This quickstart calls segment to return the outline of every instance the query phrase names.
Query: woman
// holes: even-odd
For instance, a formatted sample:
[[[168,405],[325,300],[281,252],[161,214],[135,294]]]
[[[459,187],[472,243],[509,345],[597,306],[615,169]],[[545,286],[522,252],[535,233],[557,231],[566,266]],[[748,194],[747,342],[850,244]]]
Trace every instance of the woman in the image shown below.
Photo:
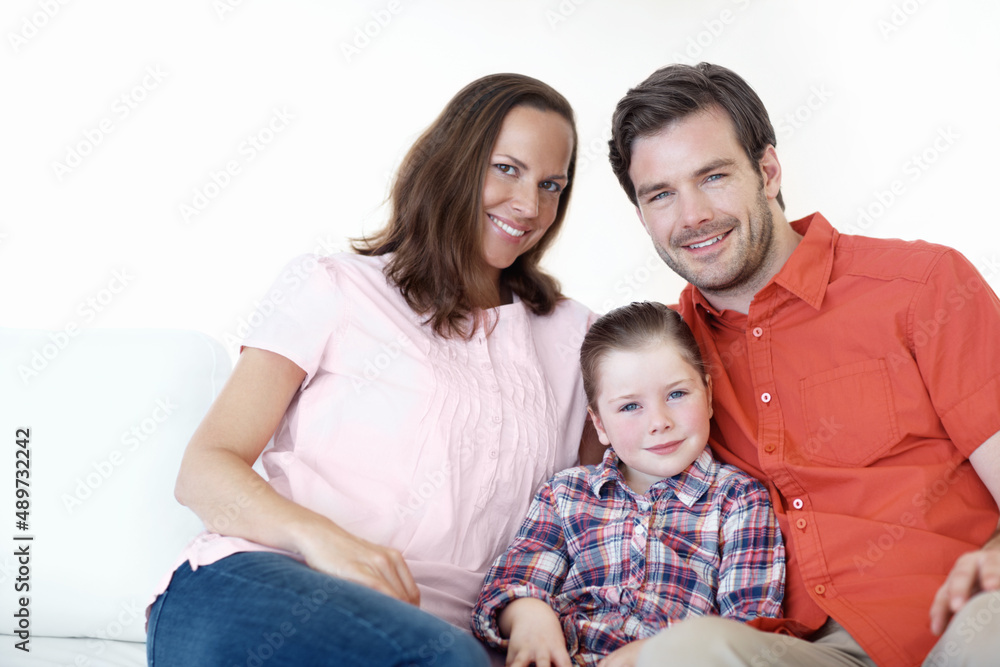
[[[148,651],[150,665],[198,664],[475,665],[488,662],[483,648],[468,634],[470,612],[487,568],[512,537],[538,483],[575,461],[587,410],[575,357],[592,315],[584,306],[561,297],[557,284],[538,264],[560,227],[569,202],[577,142],[571,106],[549,86],[523,75],[486,76],[461,90],[408,153],[393,184],[390,222],[375,238],[355,242],[355,254],[298,258],[282,273],[269,295],[280,307],[248,336],[236,368],[186,450],[176,487],[177,498],[201,517],[209,531],[187,548],[169,584],[150,609]],[[250,468],[274,433],[276,445],[263,456],[268,484]]]

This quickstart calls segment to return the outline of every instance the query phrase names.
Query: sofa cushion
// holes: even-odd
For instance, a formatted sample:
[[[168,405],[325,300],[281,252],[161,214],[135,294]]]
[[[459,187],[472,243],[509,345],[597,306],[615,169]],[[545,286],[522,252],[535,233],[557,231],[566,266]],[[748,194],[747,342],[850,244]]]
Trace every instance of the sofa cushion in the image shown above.
[[[10,633],[9,622],[26,611],[31,635],[145,641],[145,608],[155,587],[189,539],[202,529],[200,520],[173,498],[173,488],[183,449],[231,370],[230,358],[223,345],[201,333],[172,330],[90,330],[67,333],[0,328],[0,437],[4,474],[0,476],[0,504],[7,528],[0,531],[0,589],[0,614],[7,619],[0,632]],[[16,466],[23,470],[30,465],[20,487],[28,492],[27,529],[17,526]],[[86,642],[96,652],[103,642]],[[29,556],[14,556],[26,548]],[[18,638],[4,637],[5,644]]]

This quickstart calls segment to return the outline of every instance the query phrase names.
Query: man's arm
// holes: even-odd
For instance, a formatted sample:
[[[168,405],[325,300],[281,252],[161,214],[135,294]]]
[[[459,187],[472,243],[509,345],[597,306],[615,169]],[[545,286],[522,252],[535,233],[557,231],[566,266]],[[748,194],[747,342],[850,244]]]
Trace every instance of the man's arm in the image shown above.
[[[952,616],[960,610],[972,596],[982,591],[1000,590],[1000,529],[991,536],[981,549],[964,554],[956,562],[943,585],[939,589],[930,609],[931,631],[938,636],[943,632]],[[971,454],[970,459],[973,468],[993,496],[995,502],[1000,508],[1000,431],[989,438]]]

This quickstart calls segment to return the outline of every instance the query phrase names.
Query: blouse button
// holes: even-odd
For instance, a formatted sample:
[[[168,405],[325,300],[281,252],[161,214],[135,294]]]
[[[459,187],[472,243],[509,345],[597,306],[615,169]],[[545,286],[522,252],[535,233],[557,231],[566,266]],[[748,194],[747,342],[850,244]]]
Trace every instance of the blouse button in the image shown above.
[[[766,392],[761,395],[761,401],[765,403],[769,403],[771,400],[771,395]]]
[[[500,423],[502,419],[500,415],[494,415],[492,419],[493,422],[496,423]]]
[[[802,518],[801,518],[796,521],[796,527],[800,529],[800,530],[804,530],[806,528],[807,524],[806,520]]]
[[[753,336],[758,338],[762,336],[764,330],[760,327],[754,327],[752,331]]]
[[[792,504],[795,509],[802,509],[802,508],[804,504],[801,498],[798,498],[794,499]]]
[[[817,594],[821,596],[825,595],[826,590],[824,585],[820,584],[821,585],[816,585],[814,589]]]
[[[494,449],[490,449],[492,450],[489,450],[489,457],[492,459],[496,459],[498,454],[498,451]]]

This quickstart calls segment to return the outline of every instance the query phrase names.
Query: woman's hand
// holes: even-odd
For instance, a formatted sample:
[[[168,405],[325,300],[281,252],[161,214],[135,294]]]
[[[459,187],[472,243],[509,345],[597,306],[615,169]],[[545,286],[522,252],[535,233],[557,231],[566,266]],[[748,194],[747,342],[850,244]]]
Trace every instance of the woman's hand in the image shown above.
[[[597,667],[633,667],[636,663],[643,644],[648,640],[642,639],[627,644],[614,651],[599,662]]]
[[[549,605],[541,600],[533,598],[520,598],[507,605],[500,614],[499,621],[501,633],[509,636],[506,667],[527,667],[532,664],[538,667],[572,667],[565,643],[565,638],[558,617]]]
[[[378,545],[346,532],[331,522],[324,520],[326,525],[307,525],[300,533],[298,550],[310,567],[324,573],[361,584],[395,598],[419,606],[420,594],[412,575],[399,551]]]

